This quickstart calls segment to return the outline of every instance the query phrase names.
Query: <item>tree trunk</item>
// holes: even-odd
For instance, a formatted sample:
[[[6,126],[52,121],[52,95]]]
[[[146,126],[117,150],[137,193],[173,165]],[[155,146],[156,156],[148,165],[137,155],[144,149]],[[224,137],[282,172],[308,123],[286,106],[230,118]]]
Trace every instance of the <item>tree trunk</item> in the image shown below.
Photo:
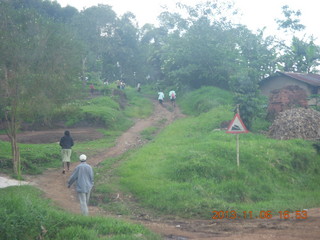
[[[10,106],[5,112],[6,129],[6,133],[10,140],[11,144],[12,155],[13,169],[14,174],[20,178],[20,155],[18,143],[16,134],[19,127],[19,122],[17,121],[17,117],[18,101],[17,92],[18,86],[14,84],[14,87],[10,89],[9,84],[8,70],[7,69],[5,65],[4,68],[4,83],[2,87],[4,87],[6,96],[8,99],[12,99],[9,105]]]
[[[18,145],[16,133],[17,133],[18,124],[16,121],[16,119],[13,113],[11,111],[10,118],[9,118],[7,113],[5,114],[6,116],[6,121],[7,125],[6,132],[10,140],[11,144],[12,156],[13,166],[13,170],[14,174],[20,177],[20,156],[19,147]]]
[[[15,135],[11,140],[11,145],[13,161],[13,170],[15,175],[19,177],[20,177],[21,172],[20,171],[20,155],[19,148]]]
[[[86,65],[87,59],[87,57],[83,57],[85,58],[82,58],[82,83],[84,88],[86,87],[87,81],[85,74]]]
[[[11,116],[10,120],[8,117],[8,115],[7,113],[5,114],[6,118],[6,122],[7,126],[6,130],[7,136],[8,136],[10,140],[12,153],[13,171],[15,175],[20,176],[20,155],[19,148],[17,140],[16,132],[17,126],[18,125],[16,121],[15,123],[15,118]]]

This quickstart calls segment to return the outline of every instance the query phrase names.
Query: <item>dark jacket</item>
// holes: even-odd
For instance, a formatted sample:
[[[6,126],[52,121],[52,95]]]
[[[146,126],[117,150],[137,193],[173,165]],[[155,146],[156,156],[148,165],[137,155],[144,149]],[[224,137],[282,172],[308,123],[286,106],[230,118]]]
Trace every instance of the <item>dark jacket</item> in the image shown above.
[[[72,137],[69,135],[64,135],[60,140],[60,145],[62,148],[63,149],[71,149],[71,148],[74,144]]]

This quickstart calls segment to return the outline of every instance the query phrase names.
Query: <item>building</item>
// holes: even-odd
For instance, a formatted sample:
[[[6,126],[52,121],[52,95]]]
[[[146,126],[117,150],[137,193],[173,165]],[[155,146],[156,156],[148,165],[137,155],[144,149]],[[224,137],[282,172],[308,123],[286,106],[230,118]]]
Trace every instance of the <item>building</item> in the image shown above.
[[[261,93],[269,98],[268,112],[273,116],[277,113],[294,107],[307,107],[320,104],[319,99],[313,97],[311,95],[320,94],[320,75],[318,74],[297,73],[285,72],[279,72],[278,70],[275,74],[264,79],[260,83],[260,87]]]

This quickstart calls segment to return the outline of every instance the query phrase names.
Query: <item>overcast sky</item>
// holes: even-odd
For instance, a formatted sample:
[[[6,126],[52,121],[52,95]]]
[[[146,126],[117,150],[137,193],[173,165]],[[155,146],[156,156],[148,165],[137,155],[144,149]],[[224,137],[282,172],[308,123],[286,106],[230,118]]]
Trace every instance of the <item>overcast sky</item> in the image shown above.
[[[246,25],[252,30],[255,30],[259,28],[267,27],[266,33],[269,35],[277,34],[276,30],[277,26],[275,19],[283,18],[281,6],[288,5],[291,10],[299,10],[302,12],[301,23],[306,26],[306,30],[304,31],[308,36],[313,35],[318,38],[317,44],[320,44],[320,30],[319,26],[320,18],[320,0],[238,0],[233,0],[237,8],[239,8],[242,15],[238,23]],[[156,23],[156,19],[161,11],[161,6],[167,5],[169,7],[174,7],[176,0],[55,0],[63,7],[69,5],[81,10],[100,3],[110,5],[117,14],[119,16],[128,11],[133,12],[141,26],[146,23]],[[199,3],[206,0],[180,0],[179,2],[185,3],[189,5],[194,5],[195,3]]]

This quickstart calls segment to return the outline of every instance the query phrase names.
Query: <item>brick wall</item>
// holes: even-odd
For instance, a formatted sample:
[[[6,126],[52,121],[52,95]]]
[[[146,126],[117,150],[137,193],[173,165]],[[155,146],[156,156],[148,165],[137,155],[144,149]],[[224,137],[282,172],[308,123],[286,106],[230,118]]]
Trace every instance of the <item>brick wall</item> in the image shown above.
[[[273,119],[278,113],[288,109],[299,107],[303,107],[307,108],[308,106],[307,95],[306,91],[298,86],[288,86],[283,88],[275,90],[272,91],[269,98],[268,113],[268,117],[269,119]]]

